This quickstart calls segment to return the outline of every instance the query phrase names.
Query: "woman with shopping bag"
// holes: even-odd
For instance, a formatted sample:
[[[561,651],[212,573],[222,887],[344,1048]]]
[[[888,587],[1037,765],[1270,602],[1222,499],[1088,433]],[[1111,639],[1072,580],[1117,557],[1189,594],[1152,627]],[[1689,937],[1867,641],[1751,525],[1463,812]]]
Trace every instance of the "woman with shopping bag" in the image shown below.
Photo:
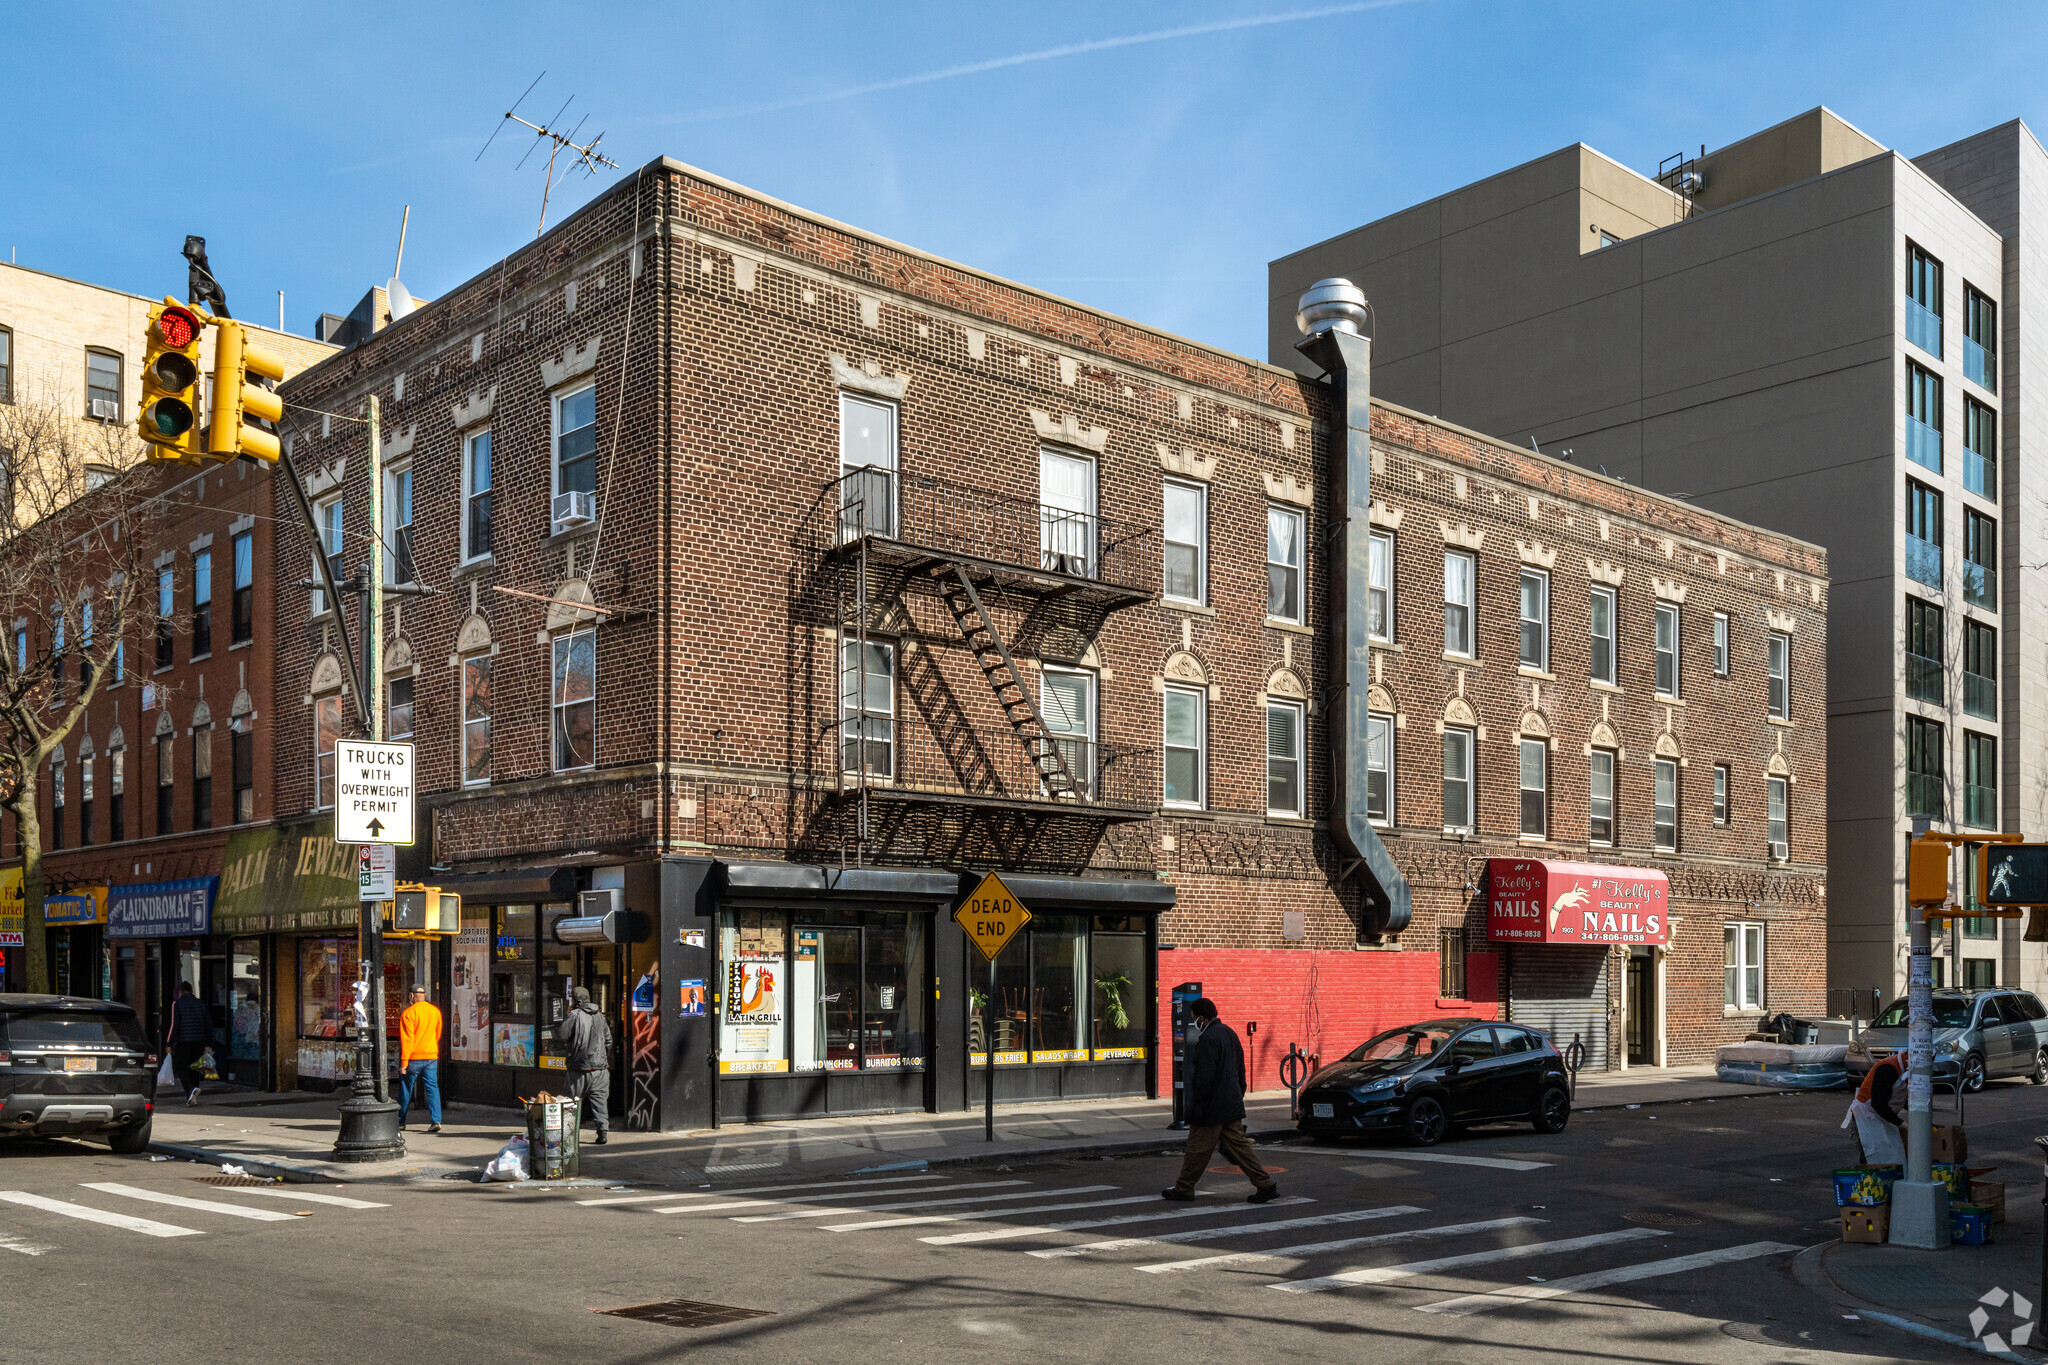
[[[1894,1093],[1905,1072],[1906,1058],[1902,1050],[1880,1060],[1869,1069],[1849,1107],[1841,1127],[1854,1127],[1861,1165],[1896,1165],[1905,1162],[1904,1148],[1899,1132],[1900,1119],[1892,1104]]]

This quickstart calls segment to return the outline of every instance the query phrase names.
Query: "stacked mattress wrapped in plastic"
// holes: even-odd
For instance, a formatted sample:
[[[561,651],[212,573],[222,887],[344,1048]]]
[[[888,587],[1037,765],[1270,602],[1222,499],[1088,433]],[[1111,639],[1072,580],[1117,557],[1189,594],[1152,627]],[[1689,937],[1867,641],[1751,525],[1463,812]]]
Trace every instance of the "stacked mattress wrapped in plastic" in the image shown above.
[[[1718,1047],[1716,1057],[1718,1079],[1726,1082],[1757,1085],[1778,1089],[1831,1089],[1847,1084],[1845,1065],[1846,1044],[1795,1045],[1760,1042],[1745,1042]]]

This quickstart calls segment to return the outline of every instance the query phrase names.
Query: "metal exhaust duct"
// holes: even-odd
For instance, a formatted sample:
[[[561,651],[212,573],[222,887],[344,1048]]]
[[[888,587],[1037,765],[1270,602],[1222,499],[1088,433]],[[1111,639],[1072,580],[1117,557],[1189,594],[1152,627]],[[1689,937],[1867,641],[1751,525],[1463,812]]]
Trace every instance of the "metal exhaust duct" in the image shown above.
[[[1295,320],[1304,337],[1296,348],[1323,370],[1327,384],[1341,391],[1344,437],[1341,477],[1334,481],[1331,592],[1334,609],[1341,604],[1342,636],[1332,632],[1332,675],[1341,694],[1330,729],[1334,798],[1329,818],[1330,829],[1347,861],[1339,877],[1358,869],[1366,874],[1362,882],[1363,930],[1382,936],[1406,930],[1413,914],[1410,886],[1367,817],[1369,689],[1371,678],[1369,611],[1369,513],[1371,498],[1370,400],[1370,339],[1360,331],[1367,318],[1366,297],[1349,280],[1338,278],[1317,281],[1301,298]]]

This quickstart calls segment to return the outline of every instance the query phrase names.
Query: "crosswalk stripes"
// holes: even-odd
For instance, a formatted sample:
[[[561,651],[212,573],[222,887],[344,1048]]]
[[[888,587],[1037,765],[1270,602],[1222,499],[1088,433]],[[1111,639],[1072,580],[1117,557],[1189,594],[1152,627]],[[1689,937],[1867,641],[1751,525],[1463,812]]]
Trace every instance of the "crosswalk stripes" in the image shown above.
[[[878,1204],[854,1208],[837,1208],[809,1209],[762,1215],[734,1216],[731,1221],[743,1223],[755,1223],[851,1214],[956,1206],[964,1204],[987,1204],[1019,1199],[1039,1198],[1050,1194],[1055,1195],[1094,1193],[1117,1189],[1111,1185],[1091,1185],[1057,1190],[1033,1190],[1003,1195],[982,1195]],[[990,1183],[1023,1184],[1027,1181]],[[973,1187],[955,1185],[951,1190]]]
[[[1215,1240],[1303,1227],[1327,1225],[1427,1212],[1418,1206],[1398,1205],[1317,1215],[1258,1224],[1251,1227],[1233,1226],[1140,1237],[1118,1238],[1055,1248],[1032,1250],[1026,1253],[1037,1258],[1056,1259],[1157,1245]],[[1292,1203],[1313,1201],[1283,1198],[1263,1207],[1270,1208]],[[1070,1224],[1063,1227],[1047,1227],[1047,1231],[1084,1228],[1091,1224]]]
[[[1802,1248],[1787,1244],[1763,1241],[1576,1275],[1543,1283],[1514,1285],[1443,1301],[1416,1306],[1418,1311],[1464,1317],[1515,1304],[1549,1299],[1601,1287],[1683,1273],[1747,1259],[1794,1252]]]
[[[1535,1256],[1558,1254],[1644,1238],[1669,1236],[1663,1229],[1632,1228],[1547,1242],[1523,1243],[1433,1260],[1344,1271],[1339,1274],[1272,1283],[1266,1287],[1290,1293],[1314,1293],[1357,1286],[1384,1284],[1436,1272]]]
[[[984,1211],[975,1210],[958,1213],[912,1216],[825,1226],[824,1231],[842,1232],[976,1220],[984,1217]],[[1110,1199],[1050,1204],[1027,1208],[986,1211],[1004,1216],[1031,1216],[1051,1212],[1159,1202],[1156,1193]],[[1033,1192],[1041,1197],[1048,1192]]]
[[[816,1191],[887,1185],[895,1185],[924,1181],[943,1181],[947,1177],[921,1173],[913,1175],[830,1182],[803,1182],[729,1189],[635,1194],[574,1201],[580,1206],[599,1206],[662,1202],[683,1199],[710,1198],[798,1191]]]
[[[1526,1215],[1425,1228],[1407,1229],[1390,1233],[1274,1248],[1263,1251],[1218,1254],[1134,1267],[1141,1272],[1159,1274],[1183,1272],[1283,1259],[1368,1246],[1390,1245],[1411,1241],[1450,1237],[1536,1224],[1544,1221]],[[1339,1215],[1329,1219],[1295,1219],[1294,1226],[1341,1221],[1349,1216]],[[1371,1213],[1419,1212],[1423,1210],[1405,1207]],[[1291,1224],[1279,1223],[1261,1226],[1257,1231],[1271,1231]],[[1033,1252],[1042,1256],[1054,1253]]]
[[[67,1217],[160,1238],[204,1235],[199,1230],[111,1212],[21,1191],[0,1191],[0,1201],[38,1209]]]
[[[256,1221],[294,1221],[296,1215],[270,1210],[158,1192],[113,1182],[87,1182],[82,1187],[105,1193],[185,1209],[214,1213]]]
[[[1525,1172],[1550,1168],[1554,1162],[1502,1157],[1486,1157],[1433,1150],[1397,1149],[1374,1154],[1384,1156],[1387,1161],[1396,1164],[1412,1162],[1467,1166]],[[1309,1149],[1299,1149],[1305,1154],[1355,1159],[1362,1153]]]
[[[826,1195],[803,1195],[784,1198],[747,1198],[709,1204],[686,1204],[651,1209],[656,1214],[725,1212],[735,1209],[759,1209],[818,1203],[831,1204],[860,1196],[856,1193],[837,1193]],[[884,1192],[889,1195],[935,1193],[961,1190],[1012,1187],[1030,1184],[1025,1180],[1012,1180],[974,1182],[961,1184],[921,1186]]]
[[[40,1211],[125,1232],[160,1238],[175,1238],[205,1235],[204,1230],[127,1214],[91,1205],[19,1190],[0,1190],[0,1202]],[[313,1215],[308,1211],[290,1212],[215,1199],[202,1199],[116,1182],[81,1182],[80,1188],[99,1195],[142,1202],[257,1223],[292,1223]],[[298,1189],[252,1186],[230,1187],[235,1195],[252,1195],[352,1210],[386,1209],[389,1204]],[[38,1257],[59,1248],[8,1233],[0,1233],[0,1249]]]
[[[0,1249],[31,1256],[39,1256],[55,1248],[9,1234],[0,1233]]]
[[[1005,1226],[972,1232],[921,1237],[920,1241],[934,1245],[950,1245],[1024,1239],[1054,1233],[1139,1223],[1207,1217],[1226,1217],[1258,1213],[1265,1209],[1310,1203],[1314,1200],[1303,1195],[1277,1198],[1263,1207],[1241,1203],[1133,1214],[1041,1225]],[[1231,1235],[1240,1235],[1248,1229],[1234,1228],[1225,1230]]]
[[[387,1208],[388,1204],[372,1202],[348,1197],[307,1192],[302,1186],[281,1187],[231,1187],[236,1194],[257,1195],[293,1201],[359,1210]]]

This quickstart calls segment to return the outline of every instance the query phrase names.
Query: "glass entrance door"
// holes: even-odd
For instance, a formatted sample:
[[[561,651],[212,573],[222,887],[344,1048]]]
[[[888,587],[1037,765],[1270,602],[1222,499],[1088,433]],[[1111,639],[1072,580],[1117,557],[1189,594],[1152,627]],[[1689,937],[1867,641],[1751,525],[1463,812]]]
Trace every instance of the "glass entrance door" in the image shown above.
[[[226,1078],[238,1084],[264,1089],[267,1079],[264,1019],[265,980],[260,939],[239,937],[230,943],[228,998],[230,1043]]]
[[[1628,1063],[1633,1066],[1657,1064],[1656,960],[1647,955],[1629,957],[1626,976],[1626,1046]]]

